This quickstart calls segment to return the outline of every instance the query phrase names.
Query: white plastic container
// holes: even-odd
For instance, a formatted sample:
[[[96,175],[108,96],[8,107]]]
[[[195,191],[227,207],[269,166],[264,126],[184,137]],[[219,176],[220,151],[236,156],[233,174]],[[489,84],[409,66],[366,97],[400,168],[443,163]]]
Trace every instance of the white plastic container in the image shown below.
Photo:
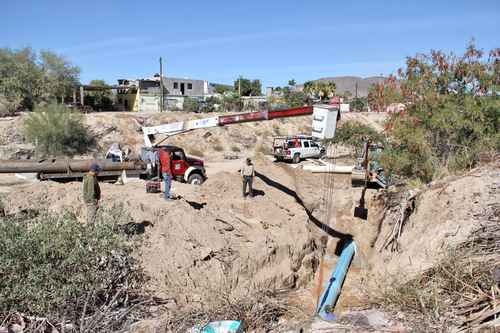
[[[340,115],[338,107],[329,105],[315,105],[313,109],[312,134],[313,137],[320,139],[330,139],[334,138],[336,129],[337,121]]]

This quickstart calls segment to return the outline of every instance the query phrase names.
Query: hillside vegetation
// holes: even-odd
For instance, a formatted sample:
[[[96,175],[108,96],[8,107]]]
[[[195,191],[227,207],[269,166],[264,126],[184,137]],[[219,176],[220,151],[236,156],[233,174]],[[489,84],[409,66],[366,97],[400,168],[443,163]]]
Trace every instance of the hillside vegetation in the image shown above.
[[[382,158],[382,164],[395,175],[408,178],[416,178],[428,182],[441,174],[470,169],[475,166],[482,156],[491,160],[498,154],[500,147],[500,98],[498,89],[500,82],[500,49],[492,50],[487,54],[471,44],[463,55],[445,54],[439,51],[409,57],[405,68],[398,71],[399,86],[392,85],[394,90],[390,96],[395,96],[406,105],[406,111],[392,115],[387,124],[386,129],[389,143]]]

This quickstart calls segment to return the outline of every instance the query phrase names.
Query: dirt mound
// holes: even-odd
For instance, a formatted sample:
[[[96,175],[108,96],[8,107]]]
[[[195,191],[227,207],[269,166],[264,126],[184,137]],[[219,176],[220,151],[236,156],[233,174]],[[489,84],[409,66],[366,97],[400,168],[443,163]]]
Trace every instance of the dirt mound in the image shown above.
[[[382,248],[394,224],[388,218],[381,226],[380,235],[374,245],[375,252],[370,261],[373,267],[373,272],[387,276],[396,276],[404,272],[404,276],[409,279],[416,274],[429,268],[439,261],[450,249],[466,240],[473,231],[480,227],[480,223],[487,208],[500,202],[500,169],[494,165],[476,169],[464,176],[448,178],[431,184],[418,195],[415,210],[406,222],[399,241],[401,250],[396,254]]]
[[[254,184],[256,197],[243,200],[241,192],[241,179],[236,169],[229,172],[219,172],[200,187],[174,182],[174,192],[182,198],[172,202],[165,202],[160,194],[146,194],[143,181],[136,181],[124,185],[102,184],[102,204],[104,208],[119,204],[129,213],[133,222],[153,226],[145,228],[146,241],[141,256],[145,270],[152,278],[150,287],[159,295],[171,297],[174,290],[176,299],[188,301],[199,299],[207,288],[219,286],[223,280],[228,283],[227,288],[235,289],[257,285],[276,288],[293,288],[307,285],[315,273],[321,252],[319,240],[312,236],[304,209],[291,197],[257,177]],[[43,182],[18,186],[5,198],[5,209],[9,213],[31,208],[47,207],[58,212],[68,209],[84,220],[85,208],[82,200],[80,183],[61,184],[49,182]],[[263,159],[257,162],[257,169],[278,182],[286,182],[293,184],[293,180],[270,162]]]

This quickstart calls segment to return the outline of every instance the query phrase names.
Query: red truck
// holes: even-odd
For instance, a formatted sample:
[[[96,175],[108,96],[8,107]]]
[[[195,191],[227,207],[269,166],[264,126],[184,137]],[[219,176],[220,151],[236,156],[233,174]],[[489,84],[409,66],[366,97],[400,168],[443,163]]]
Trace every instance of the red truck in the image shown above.
[[[202,184],[206,179],[206,174],[203,160],[187,156],[182,148],[172,145],[163,145],[159,146],[142,148],[141,156],[145,156],[145,152],[153,152],[158,153],[160,149],[166,149],[171,153],[172,159],[172,168],[173,178],[178,181],[196,185]],[[156,168],[152,170],[152,174],[158,173]]]

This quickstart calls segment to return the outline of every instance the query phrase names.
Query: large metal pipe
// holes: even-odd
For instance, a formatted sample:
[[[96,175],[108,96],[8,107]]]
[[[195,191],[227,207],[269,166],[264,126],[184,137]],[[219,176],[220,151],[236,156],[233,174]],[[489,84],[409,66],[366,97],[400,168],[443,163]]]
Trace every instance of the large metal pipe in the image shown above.
[[[318,315],[324,320],[329,321],[337,320],[333,312],[341,292],[342,286],[349,269],[351,263],[356,252],[356,245],[354,241],[348,239],[343,248],[339,259],[328,283],[321,297],[317,310]]]
[[[58,160],[43,160],[39,161],[21,160],[0,160],[0,173],[36,173],[40,172],[49,173],[60,173],[83,172],[89,171],[91,163],[95,162],[100,166],[103,171],[111,171],[132,170],[145,169],[145,164],[141,161],[115,162],[108,160]]]
[[[218,116],[218,124],[222,126],[230,124],[236,124],[240,123],[257,121],[268,120],[279,118],[293,117],[298,116],[302,116],[306,115],[313,114],[313,106],[305,106],[307,107],[302,107],[280,110],[268,111],[250,112],[231,115]]]

